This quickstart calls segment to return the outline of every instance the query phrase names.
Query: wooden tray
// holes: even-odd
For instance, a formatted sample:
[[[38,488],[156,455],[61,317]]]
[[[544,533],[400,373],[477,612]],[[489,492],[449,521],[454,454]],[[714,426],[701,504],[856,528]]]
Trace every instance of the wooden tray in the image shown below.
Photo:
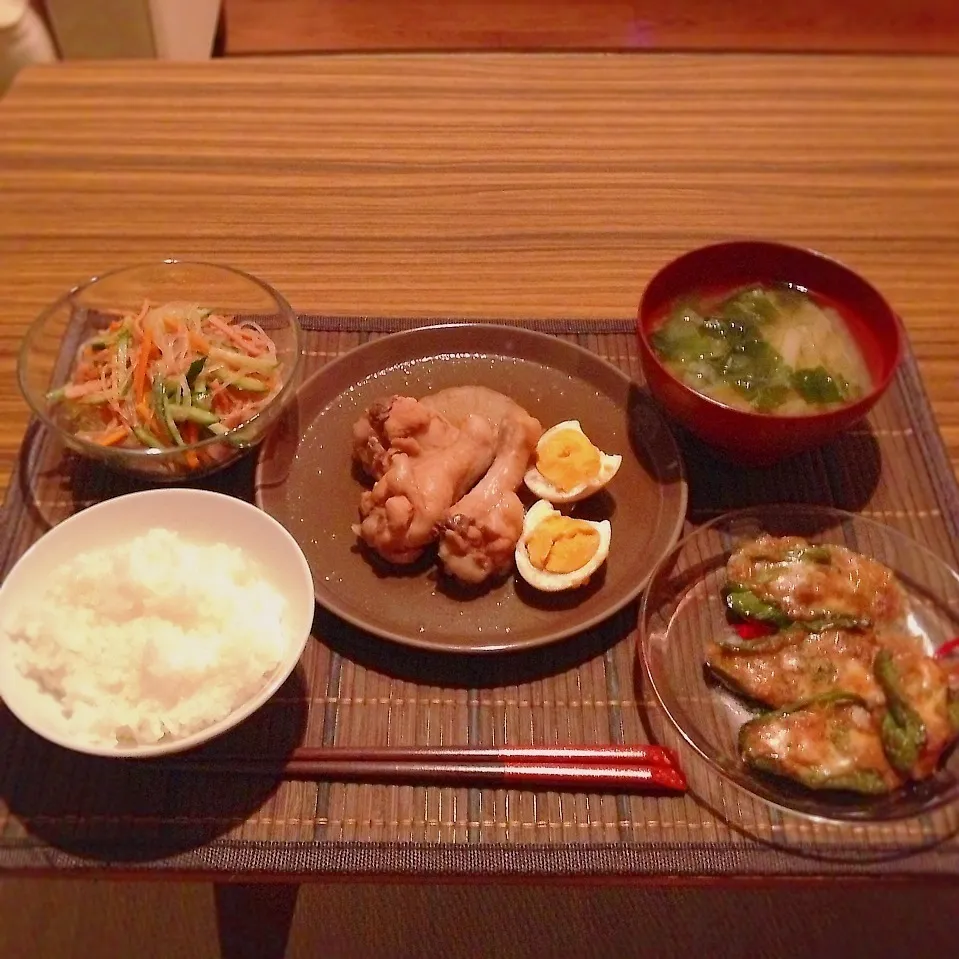
[[[782,876],[863,873],[959,876],[959,810],[945,810],[919,821],[879,826],[821,826],[777,814],[732,792],[719,791],[707,805],[693,795],[682,798],[544,793],[504,790],[231,779],[174,772],[163,764],[128,763],[73,755],[40,741],[0,709],[0,868],[31,871],[155,872],[220,876],[230,873],[279,876],[363,874],[456,875]],[[646,701],[635,666],[636,607],[633,603],[602,626],[544,648],[477,659],[406,648],[368,635],[320,611],[302,665],[266,708],[238,730],[204,749],[205,755],[272,753],[297,744],[362,745],[449,743],[475,746],[647,742]],[[910,352],[893,386],[865,424],[828,446],[766,471],[735,469],[717,461],[695,441],[680,436],[688,473],[690,500],[687,528],[732,508],[759,502],[817,502],[861,512],[920,540],[954,566],[959,564],[959,494]],[[0,563],[4,572],[45,529],[88,504],[142,487],[65,453],[49,433],[30,427],[0,525]],[[516,323],[582,345],[642,382],[631,321],[556,321]],[[424,320],[306,317],[308,372],[378,335],[424,325]],[[202,484],[252,501],[254,460],[249,458]]]

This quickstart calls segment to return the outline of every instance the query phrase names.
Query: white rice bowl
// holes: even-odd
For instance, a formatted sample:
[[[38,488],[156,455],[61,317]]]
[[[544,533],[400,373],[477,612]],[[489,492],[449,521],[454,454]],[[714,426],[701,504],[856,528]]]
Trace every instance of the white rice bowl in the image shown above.
[[[292,672],[308,639],[314,611],[313,584],[305,558],[288,532],[267,514],[235,498],[200,490],[164,489],[122,496],[82,511],[48,532],[22,557],[0,588],[0,696],[14,714],[39,735],[68,748],[99,755],[150,756],[187,749],[230,729],[265,702]]]

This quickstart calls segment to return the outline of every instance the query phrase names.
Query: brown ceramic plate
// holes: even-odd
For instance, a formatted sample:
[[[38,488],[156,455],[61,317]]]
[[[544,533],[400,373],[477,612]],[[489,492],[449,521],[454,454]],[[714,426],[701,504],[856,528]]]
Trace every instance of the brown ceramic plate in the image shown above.
[[[352,351],[321,369],[302,385],[295,402],[261,449],[256,472],[256,502],[288,528],[308,558],[318,602],[353,625],[399,643],[441,651],[476,653],[525,649],[569,637],[602,621],[638,596],[655,566],[678,538],[686,514],[687,490],[681,456],[667,426],[641,387],[596,355],[554,337],[509,326],[478,324],[454,324],[422,328],[377,339]],[[624,455],[622,468],[606,490],[577,505],[575,516],[611,519],[612,541],[608,562],[586,587],[559,595],[534,591],[514,575],[478,594],[463,592],[442,578],[431,561],[392,571],[377,567],[361,552],[351,531],[363,485],[351,463],[351,426],[375,398],[396,393],[420,396],[452,385],[480,384],[510,395],[547,427],[568,419],[579,419],[588,436],[603,450]]]

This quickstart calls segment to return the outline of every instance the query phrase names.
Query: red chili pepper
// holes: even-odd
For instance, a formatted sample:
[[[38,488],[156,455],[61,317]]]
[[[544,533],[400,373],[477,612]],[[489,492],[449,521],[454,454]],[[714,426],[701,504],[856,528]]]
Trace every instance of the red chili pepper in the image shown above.
[[[947,641],[940,646],[934,654],[934,658],[939,659],[943,659],[959,652],[959,636]]]
[[[758,639],[772,634],[778,631],[775,627],[759,621],[751,620],[745,620],[735,624],[734,627],[740,638],[747,640]]]

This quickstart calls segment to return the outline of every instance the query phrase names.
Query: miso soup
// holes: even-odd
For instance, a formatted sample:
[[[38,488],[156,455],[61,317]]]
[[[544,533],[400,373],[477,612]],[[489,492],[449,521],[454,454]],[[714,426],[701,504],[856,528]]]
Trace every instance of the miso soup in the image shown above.
[[[832,308],[821,305],[805,291],[786,285],[765,286],[753,285],[719,296],[691,296],[672,309],[650,337],[653,349],[670,372],[689,387],[726,405],[744,410],[786,416],[795,416],[821,412],[854,401],[871,390],[873,384],[861,352],[842,317]]]

